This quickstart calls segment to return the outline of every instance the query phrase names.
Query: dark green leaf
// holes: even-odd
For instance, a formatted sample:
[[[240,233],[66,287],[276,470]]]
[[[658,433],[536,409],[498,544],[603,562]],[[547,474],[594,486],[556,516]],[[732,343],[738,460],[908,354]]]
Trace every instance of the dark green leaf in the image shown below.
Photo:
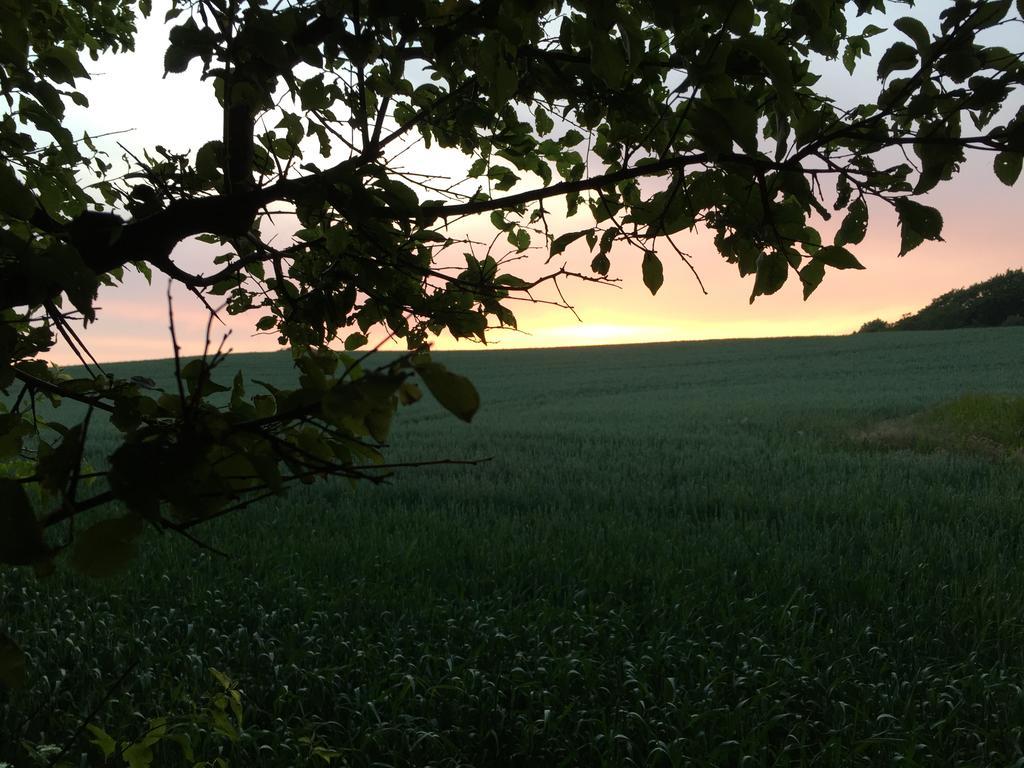
[[[164,68],[166,73],[182,73],[186,71],[191,60],[196,54],[176,45],[170,45],[165,53],[164,60]]]
[[[79,425],[65,433],[59,443],[52,448],[44,444],[40,446],[37,472],[42,488],[54,492],[60,492],[66,488],[72,475],[78,470],[82,449],[83,427]]]
[[[539,106],[534,111],[535,122],[538,134],[542,136],[549,134],[554,128],[554,123],[546,110]]]
[[[836,246],[861,243],[866,233],[868,222],[868,208],[863,198],[859,198],[851,204],[834,240]]]
[[[36,202],[34,197],[27,187],[19,180],[14,172],[7,164],[0,165],[0,213],[4,213],[18,219],[28,220],[36,209]]]
[[[90,319],[95,319],[92,303],[99,285],[98,277],[88,266],[76,250],[69,245],[57,242],[33,259],[29,267],[37,278],[44,281],[52,279],[58,274],[61,286],[74,306]]]
[[[181,374],[190,395],[197,394],[201,397],[205,397],[210,394],[228,391],[228,387],[213,382],[211,377],[213,372],[211,367],[207,361],[202,359],[198,359],[188,362],[182,369]]]
[[[575,232],[567,233],[560,235],[553,240],[550,251],[550,256],[553,257],[563,252],[567,246],[576,240],[592,231],[591,229],[586,229]]]
[[[23,440],[34,432],[33,426],[28,419],[23,418],[21,414],[0,413],[0,466],[5,458],[6,459],[19,453],[22,447]],[[0,349],[0,365],[4,364],[5,353]]]
[[[948,76],[956,83],[960,83],[977,73],[981,66],[981,59],[971,50],[957,49],[938,58],[937,67],[942,74]]]
[[[987,28],[995,25],[1002,21],[1011,7],[1011,0],[989,0],[976,4],[976,9],[971,15],[971,26],[978,30]]]
[[[514,55],[504,38],[496,35],[489,35],[482,43],[479,56],[479,73],[488,87],[487,92],[493,104],[503,104],[509,100],[515,95],[518,85],[518,75],[515,68],[510,60]]]
[[[884,81],[893,71],[910,69],[916,66],[918,55],[916,49],[908,44],[900,41],[895,43],[882,55],[878,67],[878,78]]]
[[[49,551],[44,542],[42,529],[34,513],[23,485],[15,480],[7,478],[0,478],[0,556],[0,563],[15,565],[30,565],[41,561],[49,555]]]
[[[93,724],[90,723],[86,725],[88,729],[94,736],[89,741],[100,749],[106,759],[112,756],[117,749],[117,743],[114,738],[109,735],[104,730]]]
[[[812,111],[808,110],[794,123],[794,131],[797,145],[802,145],[808,143],[818,137],[823,127],[828,121],[826,114],[819,110]]]
[[[794,104],[794,86],[793,75],[787,49],[773,41],[762,37],[749,37],[738,41],[736,45],[747,50],[759,59],[771,78],[775,93],[782,104],[788,108]]]
[[[20,688],[24,686],[26,679],[26,659],[23,651],[13,640],[4,633],[0,632],[0,683],[10,688]]]
[[[352,351],[366,345],[367,341],[367,337],[364,334],[356,332],[356,333],[351,334],[345,339],[344,346],[346,351]]]
[[[402,405],[410,405],[418,401],[422,398],[422,394],[419,388],[414,382],[406,381],[400,387],[398,391],[398,398]]]
[[[610,88],[618,88],[622,83],[626,73],[626,67],[625,50],[621,41],[598,33],[591,39],[591,71]]]
[[[508,242],[517,249],[517,252],[522,252],[529,248],[531,241],[531,237],[528,231],[524,229],[518,229],[514,230],[510,230],[507,236]]]
[[[405,184],[396,180],[387,179],[380,181],[380,186],[384,190],[389,206],[401,214],[410,215],[416,211],[419,205],[419,201],[416,192]]]
[[[917,18],[906,16],[898,19],[894,22],[894,26],[910,38],[913,42],[923,57],[929,50],[931,43],[931,37],[925,25]]]
[[[432,362],[417,365],[416,370],[430,391],[441,405],[463,421],[470,422],[480,406],[480,398],[474,386],[467,378],[451,372],[441,364]]]
[[[739,34],[743,34],[749,31],[755,22],[756,15],[753,3],[749,0],[737,0],[731,5],[732,10],[728,18],[728,27],[730,31]]]
[[[584,135],[577,130],[573,129],[569,129],[562,137],[559,141],[560,144],[565,147],[572,147],[581,143],[585,139]]]
[[[153,755],[152,744],[144,742],[131,743],[122,751],[121,756],[129,768],[152,768]],[[225,716],[218,709],[216,713],[223,717]]]
[[[814,260],[837,269],[864,269],[863,265],[856,259],[852,253],[842,246],[836,245],[819,248],[814,255]]]
[[[468,172],[468,177],[475,178],[482,176],[487,172],[488,162],[485,158],[477,158],[472,164]]]
[[[373,439],[380,443],[384,443],[387,439],[390,429],[394,411],[393,405],[390,407],[383,407],[374,409],[367,413],[364,420],[367,430]]]
[[[713,156],[731,152],[735,137],[734,127],[720,111],[700,102],[695,102],[693,107],[689,111],[689,119],[691,123],[694,136],[703,148]],[[744,135],[750,136],[750,123],[736,127],[744,130]]]
[[[925,239],[942,241],[941,234],[943,222],[940,212],[932,207],[925,206],[907,198],[898,198],[895,202],[895,207],[898,213],[901,230],[901,245],[900,256],[904,255],[920,245]]]
[[[170,72],[183,72],[192,57],[199,56],[208,61],[212,54],[217,41],[217,36],[212,29],[199,27],[194,18],[190,18],[182,24],[171,28],[168,34],[168,38],[171,44],[165,56],[165,71]],[[179,69],[172,69],[167,66],[168,57],[172,59],[172,63],[183,68]],[[178,51],[172,55],[172,50]]]
[[[74,79],[79,78],[89,79],[89,73],[82,64],[77,52],[69,48],[58,46],[54,46],[45,49],[38,54],[37,63],[44,66],[55,81],[64,83],[73,84]]]
[[[803,297],[805,302],[820,284],[824,276],[825,270],[825,264],[817,259],[812,259],[809,263],[801,269],[799,273],[803,288]]]
[[[663,266],[660,260],[657,256],[654,251],[648,250],[644,252],[642,264],[642,270],[643,282],[653,295],[657,294],[664,281]]]
[[[756,260],[756,271],[754,287],[749,300],[751,304],[758,295],[769,295],[778,291],[784,284],[788,276],[789,262],[785,257],[776,252],[766,252],[760,254]]]
[[[847,46],[842,59],[844,66],[850,74],[853,74],[856,68],[856,62],[862,56],[870,53],[870,43],[866,40],[864,36],[851,36],[847,42]]]
[[[82,574],[91,577],[104,577],[113,575],[125,569],[137,553],[137,541],[144,529],[144,522],[140,516],[132,514],[122,517],[101,521],[82,532],[76,535],[70,558],[71,565]]]
[[[145,278],[148,284],[152,284],[152,271],[148,263],[144,261],[132,262],[132,266]]]
[[[994,170],[996,175],[1002,183],[1008,186],[1013,186],[1019,177],[1024,163],[1024,154],[1017,152],[1005,151],[997,154],[994,160]]]
[[[914,194],[921,194],[931,190],[943,179],[950,179],[955,169],[964,159],[963,149],[953,144],[921,142],[914,145],[915,152],[921,158],[919,180],[914,189]],[[952,135],[945,138],[954,138]]]

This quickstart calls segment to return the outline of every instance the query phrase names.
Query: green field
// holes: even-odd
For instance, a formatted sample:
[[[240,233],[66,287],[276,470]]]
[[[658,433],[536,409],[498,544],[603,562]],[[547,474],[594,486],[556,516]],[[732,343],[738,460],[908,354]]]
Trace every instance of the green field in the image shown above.
[[[142,557],[127,575],[89,582],[67,571],[42,581],[23,571],[0,572],[0,618],[30,656],[30,688],[0,697],[0,759],[27,766],[18,740],[62,744],[125,671],[131,671],[94,720],[121,741],[144,736],[151,717],[189,712],[211,688],[210,666],[234,678],[243,694],[244,726],[236,743],[194,726],[187,730],[197,761],[222,755],[235,766],[476,766],[673,766],[1024,765],[1024,465],[1016,455],[971,450],[971,441],[911,449],[863,440],[862,435],[965,393],[1024,394],[1024,328],[873,334],[848,337],[709,342],[561,350],[451,353],[437,357],[478,384],[484,408],[467,426],[426,401],[400,413],[389,458],[491,458],[478,466],[410,470],[385,487],[316,484],[201,529],[206,541],[232,554],[226,561],[181,539],[149,534]],[[287,379],[287,356],[231,357],[256,378]],[[104,765],[85,733],[70,752],[74,765]],[[160,744],[153,766],[181,765],[176,743]],[[149,363],[116,370],[167,379],[168,370]]]

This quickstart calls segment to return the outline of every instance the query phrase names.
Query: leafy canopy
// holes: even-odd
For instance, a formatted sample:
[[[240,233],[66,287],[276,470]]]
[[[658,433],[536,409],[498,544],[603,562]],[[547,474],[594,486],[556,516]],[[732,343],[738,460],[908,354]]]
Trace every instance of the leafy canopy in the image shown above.
[[[8,110],[0,119],[0,387],[6,395],[0,408],[0,561],[47,570],[63,548],[76,569],[99,577],[126,564],[147,525],[181,532],[290,486],[325,476],[380,480],[390,469],[381,452],[396,408],[419,400],[422,386],[459,419],[471,420],[480,402],[472,383],[429,358],[428,342],[439,333],[484,340],[490,327],[515,327],[514,300],[533,300],[535,287],[570,277],[602,281],[625,264],[655,293],[664,282],[663,255],[688,259],[673,238],[685,230],[709,230],[722,257],[752,279],[752,297],[775,293],[791,277],[810,295],[831,269],[862,268],[853,251],[866,235],[870,212],[889,205],[898,214],[902,256],[926,240],[941,240],[942,217],[922,196],[956,173],[970,150],[989,154],[998,179],[1012,186],[1022,171],[1024,108],[1012,114],[1024,77],[1021,52],[986,42],[997,27],[1024,41],[1021,0],[945,2],[939,29],[929,30],[903,4],[881,0],[706,0],[352,0],[175,0],[167,18],[166,76],[196,78],[223,111],[223,130],[204,144],[110,157],[109,143],[68,130],[65,105],[89,103],[81,88],[98,53],[132,48],[137,13],[150,14],[149,2],[1,0],[0,85]],[[177,386],[166,392],[141,379],[117,379],[92,367],[74,379],[44,362],[58,334],[86,357],[71,322],[97,320],[97,286],[119,284],[127,270],[157,271],[230,314],[254,312],[256,329],[277,334],[292,353],[300,384],[291,390],[218,380],[219,349],[187,363],[177,358]],[[887,28],[895,41],[877,59],[877,95],[849,108],[819,89],[813,63],[836,58],[855,72]],[[123,437],[84,488],[82,459],[92,419],[110,418]],[[409,163],[415,145],[452,149],[465,158],[466,177],[453,184]],[[406,340],[410,353],[372,369],[355,355],[375,328]],[[175,247],[192,238],[220,249],[207,269],[192,272],[175,262]],[[456,226],[467,217],[481,217],[496,233],[489,247],[467,242]],[[538,279],[514,274],[515,258],[540,251],[551,267]],[[589,274],[557,267],[572,244],[592,251]],[[269,238],[272,212],[293,212],[295,225],[286,241]],[[82,404],[72,416],[43,417],[38,400]],[[116,515],[83,521],[67,536],[47,535],[111,503]],[[840,224],[830,243],[817,227],[834,216]]]
[[[915,313],[906,315],[891,323],[878,319],[868,322],[861,328],[861,332],[872,332],[884,330],[940,330],[945,329],[1024,325],[1024,270],[1015,269],[966,287],[950,291],[936,298],[927,306]]]

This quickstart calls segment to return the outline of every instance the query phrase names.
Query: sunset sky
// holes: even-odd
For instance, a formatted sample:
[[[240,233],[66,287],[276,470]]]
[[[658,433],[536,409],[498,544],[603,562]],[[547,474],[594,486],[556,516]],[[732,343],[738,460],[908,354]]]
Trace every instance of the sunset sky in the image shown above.
[[[1024,265],[1020,220],[1024,207],[1024,183],[1008,189],[994,177],[989,155],[973,156],[956,180],[942,185],[924,200],[942,211],[945,221],[942,243],[927,242],[906,257],[898,259],[899,231],[893,213],[873,206],[866,241],[852,249],[867,270],[838,272],[830,269],[816,293],[804,303],[799,281],[792,277],[780,293],[748,303],[753,278],[744,279],[716,253],[710,235],[700,231],[680,239],[709,292],[705,296],[689,271],[668,248],[660,252],[665,268],[665,285],[653,298],[640,281],[640,254],[624,246],[612,252],[612,277],[621,279],[620,288],[569,282],[561,284],[567,300],[575,306],[581,321],[565,310],[541,305],[513,304],[522,332],[493,333],[493,349],[721,338],[845,334],[876,317],[891,320],[923,306],[939,294]],[[151,18],[141,24],[136,52],[86,62],[94,78],[82,88],[92,102],[87,110],[69,110],[73,132],[97,134],[130,129],[128,133],[96,141],[114,157],[120,157],[117,140],[134,150],[161,144],[176,152],[196,148],[220,135],[220,114],[208,84],[199,83],[195,63],[187,74],[162,77],[166,34],[162,21],[165,8],[158,3]],[[83,338],[100,361],[158,358],[170,356],[166,296],[167,278],[157,273],[151,286],[130,274],[123,289],[101,289],[99,321],[84,332]],[[206,316],[198,301],[180,286],[174,291],[177,334],[185,354],[201,352]],[[873,62],[865,62],[854,79],[833,63],[817,65],[823,91],[863,100],[877,89]],[[253,318],[237,318],[228,345],[235,351],[278,350],[275,334],[254,335]],[[408,162],[431,168],[463,167],[444,153],[417,149]],[[591,256],[582,240],[567,250],[568,268],[587,273]],[[436,340],[436,349],[480,348],[480,344],[456,344],[447,334]],[[568,223],[551,221],[554,233],[584,228],[585,221],[576,219]],[[68,347],[57,346],[51,358],[64,364],[75,361]],[[200,257],[186,243],[174,256],[185,264]],[[872,40],[875,51],[883,50],[894,37],[887,34]],[[830,238],[838,220],[821,226],[824,237]],[[547,249],[537,249],[532,261],[543,262]],[[933,12],[945,4],[928,2]]]

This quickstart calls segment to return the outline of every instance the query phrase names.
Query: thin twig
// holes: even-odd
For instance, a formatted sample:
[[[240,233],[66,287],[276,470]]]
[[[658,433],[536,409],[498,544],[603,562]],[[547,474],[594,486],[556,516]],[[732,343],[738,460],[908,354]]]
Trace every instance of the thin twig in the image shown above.
[[[175,372],[175,376],[181,407],[184,413],[186,407],[186,400],[182,376],[181,367],[180,354],[181,350],[177,342],[173,311],[173,306],[171,290],[172,282],[168,280],[167,296],[169,323],[169,328],[172,340]]]
[[[69,739],[63,744],[60,752],[50,762],[51,767],[58,765],[85,730],[88,725],[92,724],[102,709],[109,701],[120,686],[137,667],[140,662],[136,660],[129,665],[124,671],[108,688],[104,695],[78,727]]]
[[[190,532],[179,524],[176,524],[169,521],[163,520],[161,526],[184,537],[201,549],[211,552],[211,553],[226,559],[231,559],[229,554],[203,541]]]

